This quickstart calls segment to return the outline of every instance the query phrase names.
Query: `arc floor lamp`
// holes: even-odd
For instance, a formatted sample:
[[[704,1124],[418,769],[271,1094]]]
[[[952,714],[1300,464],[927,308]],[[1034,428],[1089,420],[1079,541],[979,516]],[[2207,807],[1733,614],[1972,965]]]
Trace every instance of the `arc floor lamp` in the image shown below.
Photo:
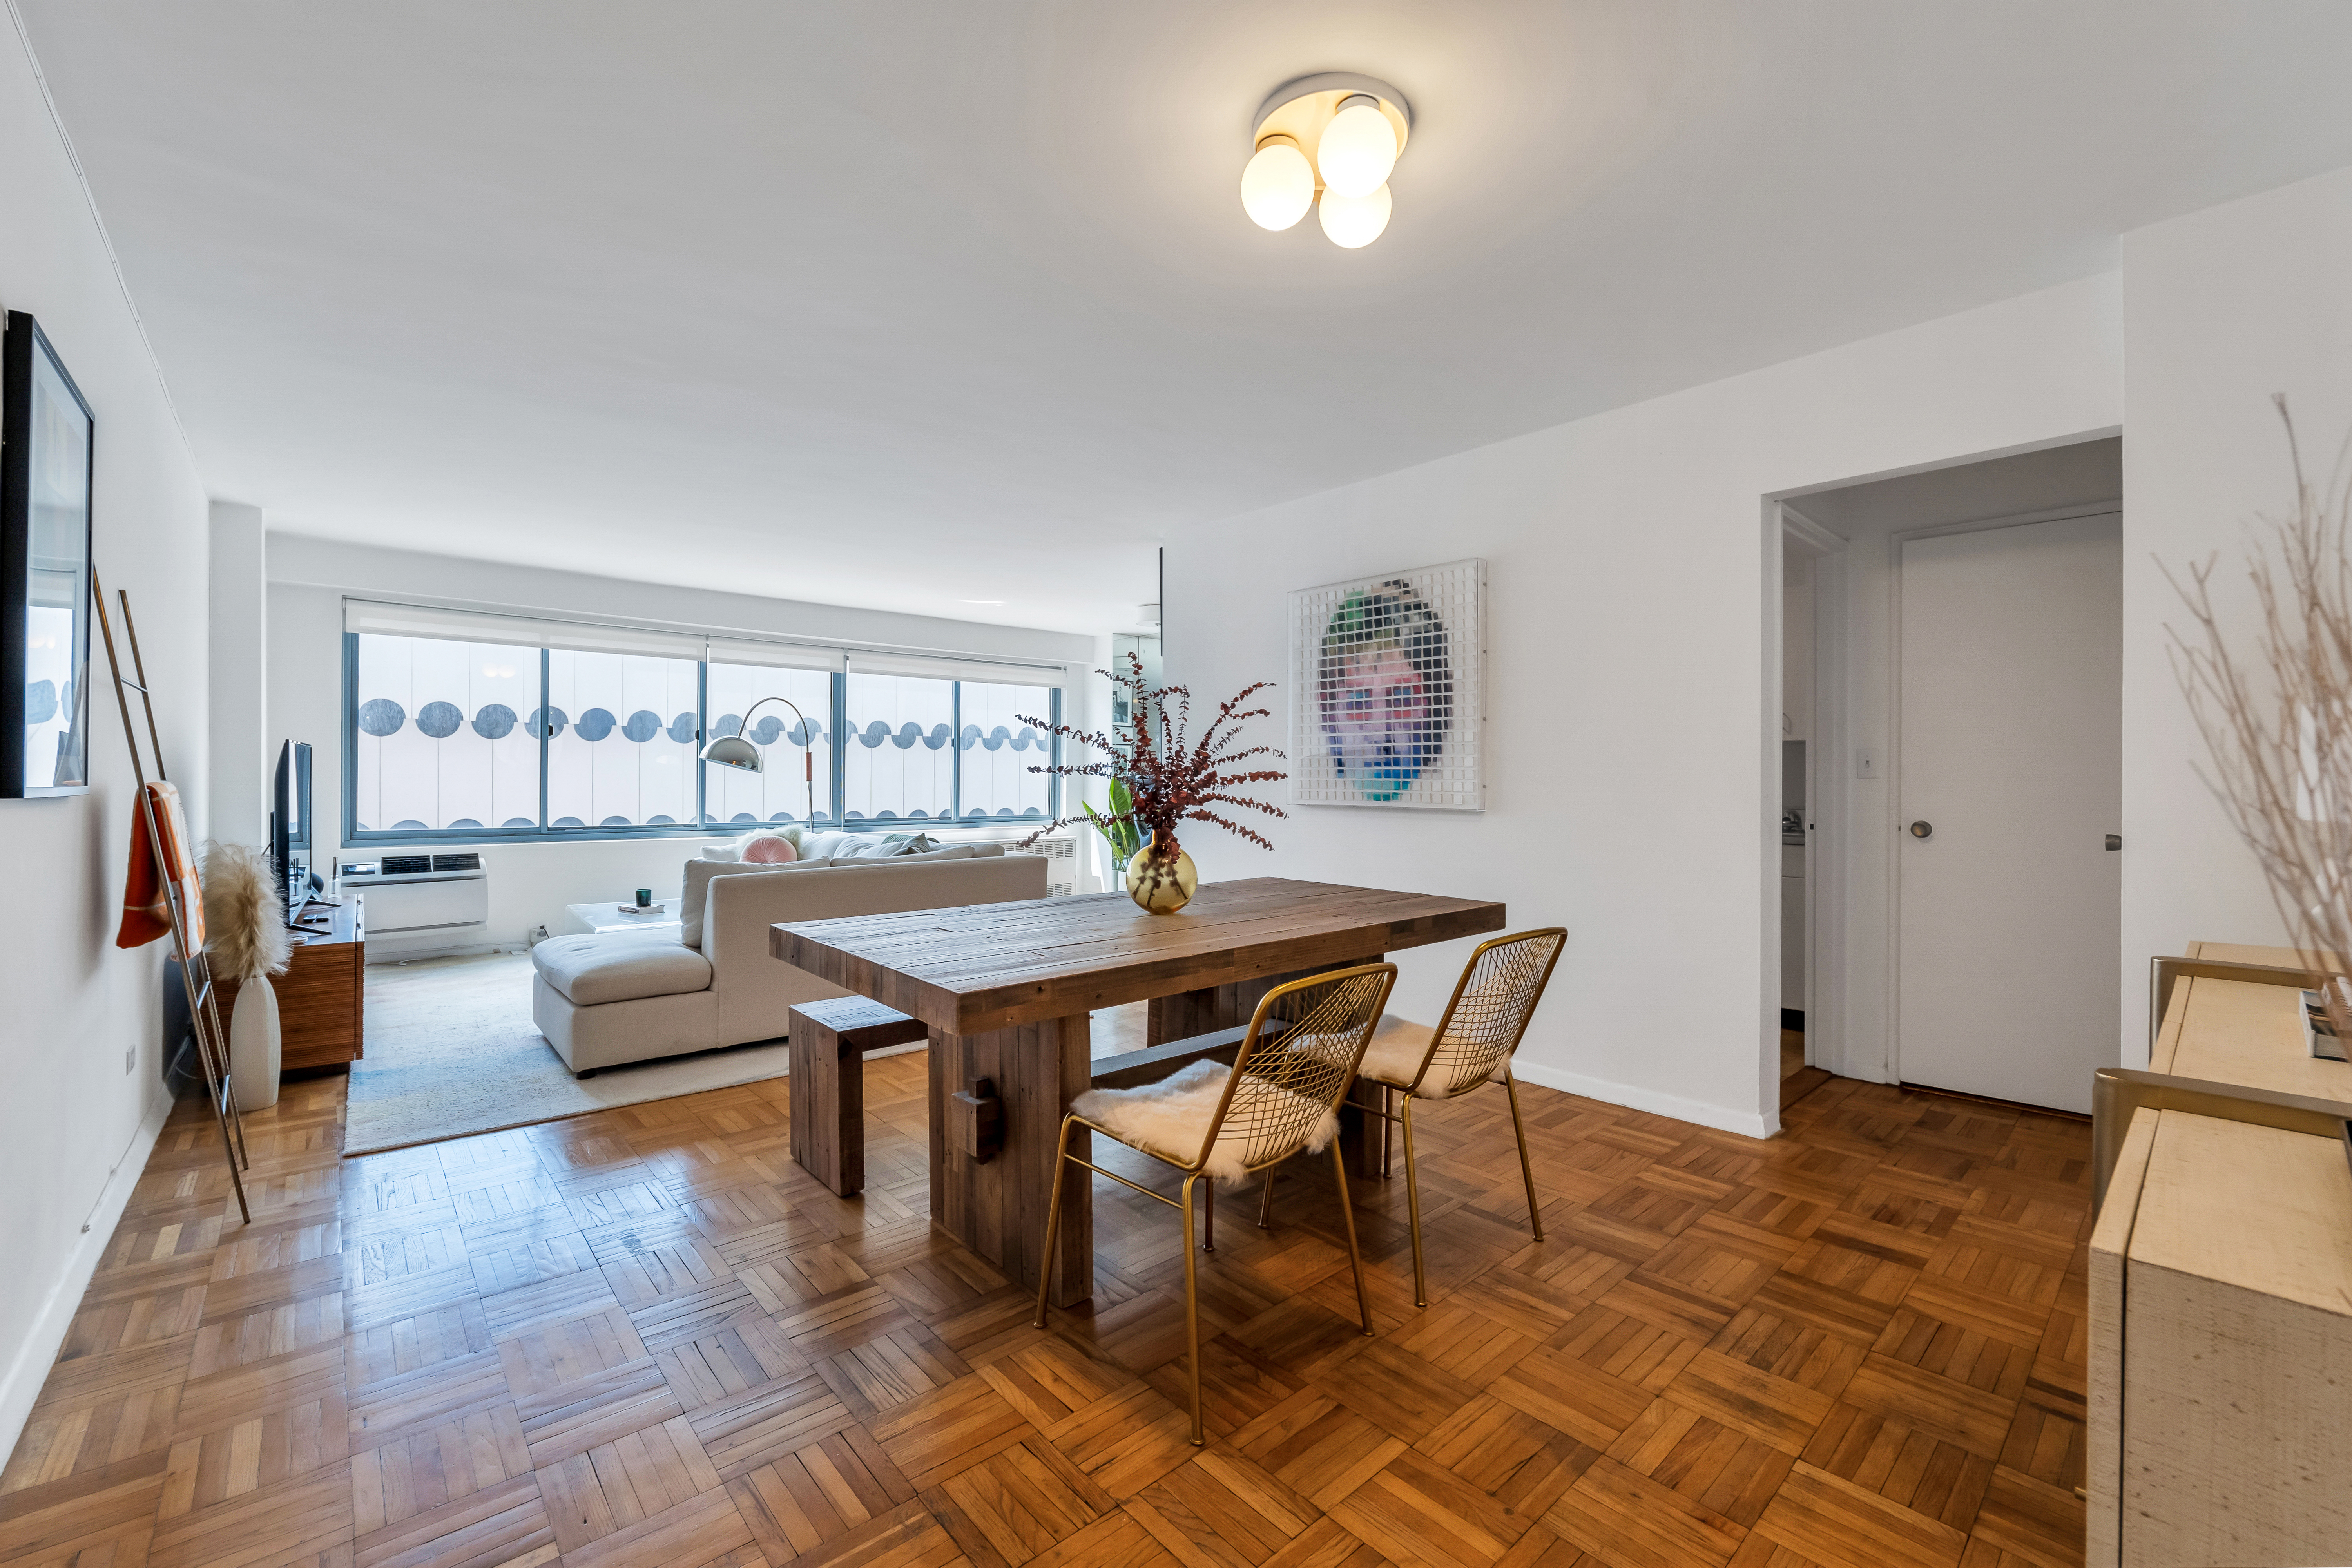
[[[713,738],[698,753],[700,760],[754,773],[764,773],[763,758],[759,745],[749,737],[751,717],[767,703],[776,703],[790,708],[799,722],[797,727],[803,737],[805,790],[803,825],[814,827],[814,733],[807,719],[795,704],[781,696],[766,696],[756,701],[747,712],[737,734]]]

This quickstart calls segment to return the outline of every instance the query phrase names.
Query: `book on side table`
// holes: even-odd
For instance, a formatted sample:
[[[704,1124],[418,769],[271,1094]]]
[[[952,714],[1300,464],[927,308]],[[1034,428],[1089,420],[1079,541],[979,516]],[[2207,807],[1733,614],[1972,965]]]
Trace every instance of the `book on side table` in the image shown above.
[[[567,914],[578,930],[593,933],[665,927],[681,929],[678,899],[660,900],[640,912],[635,905],[607,903],[567,904]]]

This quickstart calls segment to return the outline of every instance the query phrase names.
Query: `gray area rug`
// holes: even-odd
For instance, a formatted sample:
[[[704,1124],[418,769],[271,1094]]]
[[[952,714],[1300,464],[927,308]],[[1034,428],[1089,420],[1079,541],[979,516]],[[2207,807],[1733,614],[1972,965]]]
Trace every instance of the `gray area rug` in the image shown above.
[[[345,1154],[364,1154],[523,1125],[785,1075],[788,1051],[781,1040],[603,1071],[585,1082],[575,1081],[530,1017],[532,969],[527,953],[500,953],[369,967],[366,971],[364,1058],[350,1066]]]

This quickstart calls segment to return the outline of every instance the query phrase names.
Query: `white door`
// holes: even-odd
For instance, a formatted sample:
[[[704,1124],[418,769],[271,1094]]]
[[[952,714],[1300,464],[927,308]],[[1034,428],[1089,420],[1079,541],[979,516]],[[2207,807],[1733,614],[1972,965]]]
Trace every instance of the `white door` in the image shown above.
[[[2091,1071],[2119,1058],[2120,855],[2105,846],[2120,827],[2120,515],[2113,514],[1906,540],[1900,564],[1898,1073],[1907,1082],[2078,1112],[2091,1109]]]

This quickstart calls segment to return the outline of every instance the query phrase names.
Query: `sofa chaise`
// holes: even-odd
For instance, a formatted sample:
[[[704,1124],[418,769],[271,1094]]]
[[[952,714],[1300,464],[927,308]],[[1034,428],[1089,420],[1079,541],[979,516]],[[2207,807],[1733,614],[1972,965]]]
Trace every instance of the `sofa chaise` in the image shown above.
[[[682,935],[626,931],[549,938],[533,948],[533,1018],[543,1035],[576,1077],[617,1065],[782,1037],[793,1004],[850,994],[771,955],[769,927],[780,923],[1044,898],[1048,865],[1039,855],[1004,853],[1000,844],[958,846],[890,859],[808,860],[776,866],[698,859],[686,863]]]

